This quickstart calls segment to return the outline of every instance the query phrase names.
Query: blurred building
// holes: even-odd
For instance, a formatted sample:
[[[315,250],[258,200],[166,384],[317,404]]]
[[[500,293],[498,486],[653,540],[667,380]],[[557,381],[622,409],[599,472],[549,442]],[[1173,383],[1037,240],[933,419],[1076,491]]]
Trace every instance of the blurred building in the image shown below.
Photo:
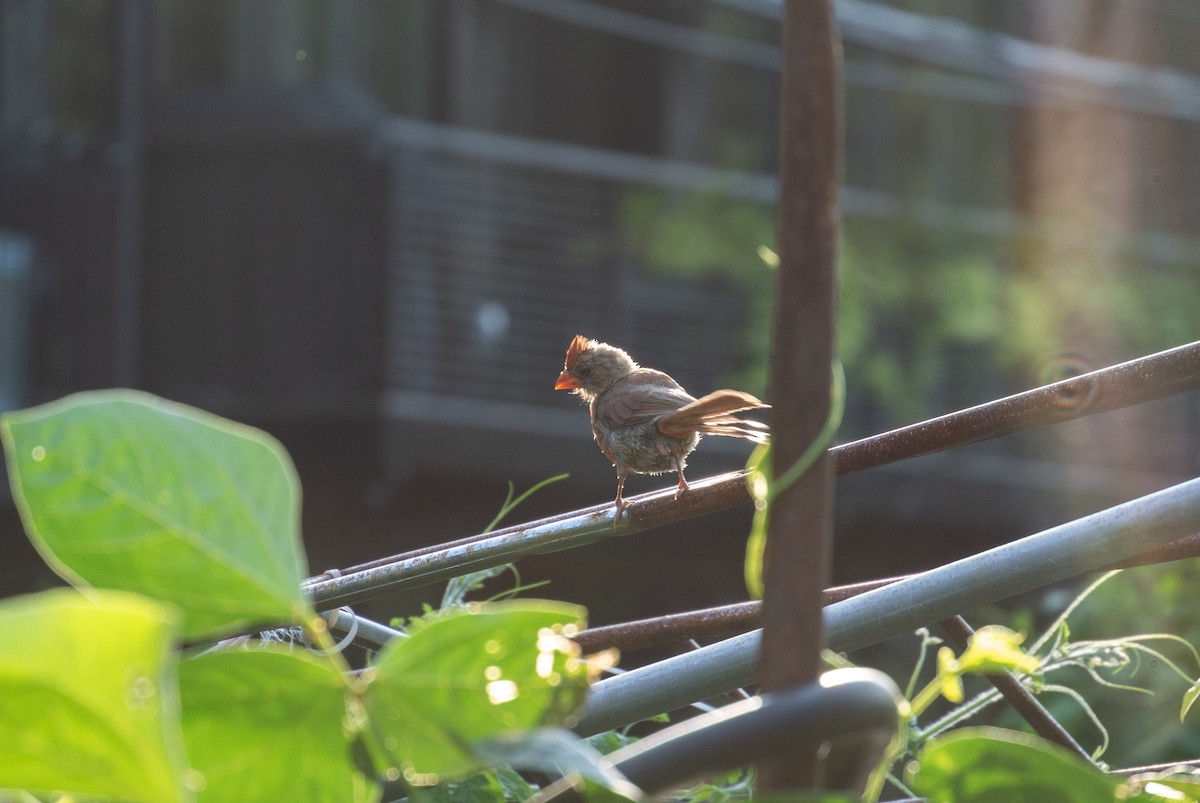
[[[545,504],[581,504],[609,498],[612,479],[575,400],[550,391],[568,340],[578,331],[620,344],[698,393],[733,383],[762,393],[771,279],[755,246],[770,245],[777,121],[778,4],[768,0],[638,3],[628,0],[412,0],[408,2],[7,0],[0,4],[0,409],[32,404],[85,388],[132,385],[272,429],[303,461],[314,560],[347,564],[348,510],[359,507],[357,558],[465,534],[499,505],[485,489],[571,471],[571,487]],[[1040,371],[1096,367],[1196,338],[1183,287],[1198,262],[1200,107],[1200,17],[1186,2],[916,3],[844,0],[837,5],[846,45],[846,177],[849,410],[847,439],[1036,385]],[[1165,484],[1196,467],[1194,402],[1178,401],[1069,427],[1061,437],[1032,436],[845,479],[839,489],[839,580],[927,565]],[[742,519],[698,524],[720,576],[699,572],[694,597],[737,595]],[[1134,270],[1176,306],[1166,313],[1144,298],[1116,325],[1106,307],[1075,303],[1097,287],[1121,289]],[[696,473],[736,468],[746,455],[738,444],[712,443],[696,459]]]

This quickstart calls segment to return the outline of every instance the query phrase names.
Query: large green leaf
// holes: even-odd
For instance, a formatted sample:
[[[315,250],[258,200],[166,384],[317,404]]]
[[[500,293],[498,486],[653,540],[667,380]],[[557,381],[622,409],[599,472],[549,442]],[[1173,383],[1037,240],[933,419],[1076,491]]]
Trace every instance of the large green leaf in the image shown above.
[[[84,594],[65,588],[0,602],[0,780],[0,788],[40,791],[66,791],[88,796],[160,802],[192,799],[180,783],[184,776],[183,746],[179,739],[173,651],[178,616],[171,609],[137,595],[109,591]]]
[[[54,569],[74,584],[131,590],[174,603],[184,611],[183,635],[189,640],[229,632],[252,624],[293,621],[304,615],[306,604],[300,589],[306,566],[299,538],[299,486],[290,459],[280,445],[264,433],[179,404],[134,391],[87,392],[0,419],[14,494],[31,540]]]
[[[544,725],[564,724],[581,703],[587,686],[587,668],[575,645],[563,636],[583,626],[583,609],[566,604],[525,600],[472,606],[431,620],[409,638],[394,640],[385,648],[369,678],[364,700],[372,731],[388,761],[412,784],[427,785],[465,774],[481,765],[470,747],[477,742]]]
[[[909,770],[909,787],[932,803],[1043,803],[1048,800],[1063,803],[1094,803],[1113,800],[1120,782],[1060,747],[1028,734],[992,728],[963,728],[932,740],[921,752],[917,766]]]
[[[345,677],[331,661],[306,653],[267,648],[218,651],[182,662],[179,670],[183,731],[189,755],[202,780],[201,801],[295,801],[368,801],[378,799],[379,789],[354,766],[347,723],[348,684]]]

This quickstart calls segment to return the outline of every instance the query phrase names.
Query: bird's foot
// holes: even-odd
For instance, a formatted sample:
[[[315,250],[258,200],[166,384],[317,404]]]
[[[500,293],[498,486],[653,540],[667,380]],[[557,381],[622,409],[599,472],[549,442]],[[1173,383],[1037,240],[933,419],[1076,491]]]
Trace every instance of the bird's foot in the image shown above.
[[[632,504],[618,497],[615,502],[615,510],[614,525],[619,523],[626,509],[628,509]]]
[[[681,477],[680,481],[677,487],[677,489],[674,495],[674,499],[678,500],[685,491],[689,490],[689,486],[687,482]]]

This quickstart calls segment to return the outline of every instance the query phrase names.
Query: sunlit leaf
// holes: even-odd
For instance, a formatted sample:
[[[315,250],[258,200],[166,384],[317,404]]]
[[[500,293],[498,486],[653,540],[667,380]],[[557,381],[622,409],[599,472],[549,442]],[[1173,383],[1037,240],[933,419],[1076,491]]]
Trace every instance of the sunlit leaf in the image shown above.
[[[581,794],[583,800],[587,803],[639,803],[650,799],[626,783],[623,791],[619,788],[599,782],[591,778],[583,777],[576,777],[571,779]]]
[[[583,699],[588,680],[588,668],[567,636],[583,627],[583,610],[575,606],[523,600],[471,606],[439,617],[414,630],[411,638],[393,641],[383,651],[370,675],[364,702],[378,746],[398,773],[415,785],[428,785],[470,772],[481,765],[471,745],[515,731],[568,723]]]
[[[1031,735],[992,728],[966,728],[953,731],[928,743],[908,770],[907,785],[932,803],[991,803],[996,800],[1011,803],[1094,803],[1113,800],[1119,781],[1062,748]]]
[[[507,800],[525,801],[537,794],[537,788],[525,782],[515,771],[506,770],[499,772],[479,772],[457,781],[448,783],[435,787],[417,790],[407,798],[412,803],[501,803]]]
[[[767,267],[772,268],[778,268],[780,263],[780,259],[777,253],[772,249],[765,245],[759,245],[756,251],[758,256]]]
[[[971,636],[966,649],[958,660],[962,672],[980,674],[996,674],[1008,671],[1030,672],[1036,670],[1039,665],[1038,659],[1022,651],[1019,646],[1025,640],[1023,635],[1003,627],[992,625],[982,627]]]
[[[178,737],[178,701],[173,680],[175,661],[171,646],[176,635],[178,614],[154,601],[122,592],[79,592],[61,589],[0,602],[0,746],[0,789],[53,790],[142,801],[176,801],[192,799],[187,790],[183,746]]]
[[[379,789],[352,762],[347,706],[349,690],[345,677],[332,662],[302,651],[288,652],[280,648],[224,649],[181,662],[179,671],[183,731],[189,757],[202,779],[201,803],[212,801],[368,801],[378,799]]]
[[[948,647],[942,646],[937,653],[937,661],[938,677],[940,685],[940,692],[949,702],[957,704],[963,700],[964,694],[959,663],[954,657],[953,651]]]
[[[291,461],[280,445],[264,433],[188,407],[131,390],[81,393],[50,404],[4,416],[0,421],[15,497],[31,541],[52,567],[73,584],[135,591],[179,606],[184,611],[184,637],[195,640],[258,623],[293,622],[304,615],[306,604],[300,589],[306,566],[299,538],[299,487]]]

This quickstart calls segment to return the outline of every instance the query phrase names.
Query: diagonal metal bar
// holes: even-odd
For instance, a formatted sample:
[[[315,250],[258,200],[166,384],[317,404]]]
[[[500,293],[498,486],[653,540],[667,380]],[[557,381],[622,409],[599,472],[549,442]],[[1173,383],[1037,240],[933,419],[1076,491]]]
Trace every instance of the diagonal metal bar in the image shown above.
[[[742,473],[732,473],[694,482],[692,489],[676,502],[670,489],[634,497],[634,504],[620,522],[615,524],[611,503],[596,506],[386,558],[341,570],[339,577],[320,576],[306,581],[305,588],[320,609],[352,604],[406,588],[426,585],[474,570],[502,564],[527,555],[557,551],[708,514],[749,501]],[[1113,366],[831,449],[837,474],[845,474],[1006,435],[1013,434],[1200,389],[1200,341]]]
[[[750,601],[586,629],[572,638],[587,654],[612,647],[625,651],[665,645],[698,638],[726,637],[758,628],[760,624],[761,602]],[[1097,569],[1105,571],[1200,557],[1200,532]],[[823,605],[829,605],[916,575],[895,576],[828,588],[823,593]],[[384,627],[364,635],[362,640],[378,646],[395,636],[395,631]],[[351,621],[343,616],[331,622],[331,627],[343,632],[349,629]],[[368,620],[357,617],[360,626]],[[693,643],[693,649],[700,648]]]
[[[333,572],[308,580],[304,587],[318,609],[350,605],[403,589],[427,585],[456,576],[514,561],[523,557],[560,551],[725,509],[748,499],[742,474],[734,473],[692,482],[691,489],[678,502],[673,499],[674,489],[669,489],[635,497],[636,506],[616,522],[612,502],[564,515],[552,517],[441,545]]]
[[[857,649],[969,610],[1082,574],[1140,554],[1200,531],[1200,480],[1192,480],[862,594],[824,608],[831,649],[842,651]],[[577,728],[582,733],[598,732],[653,716],[755,682],[761,631],[754,631],[599,682],[593,687],[585,713]]]
[[[600,627],[589,628],[571,637],[586,652],[594,652],[611,647],[625,651],[662,645],[694,638],[725,636],[757,628],[761,621],[761,602],[750,601]],[[822,605],[827,605],[904,578],[888,578],[826,589],[823,593]]]
[[[595,652],[611,647],[626,651],[669,644],[691,638],[725,637],[760,627],[761,602],[750,601],[586,629],[572,638],[587,652]],[[1101,567],[1095,571],[1106,571],[1200,557],[1200,533],[1195,533],[1165,545]],[[825,590],[823,604],[829,605],[916,575],[906,575],[832,587]]]
[[[846,474],[894,462],[1110,411],[1200,389],[1200,341],[1084,374],[889,432],[833,448],[839,474]]]

